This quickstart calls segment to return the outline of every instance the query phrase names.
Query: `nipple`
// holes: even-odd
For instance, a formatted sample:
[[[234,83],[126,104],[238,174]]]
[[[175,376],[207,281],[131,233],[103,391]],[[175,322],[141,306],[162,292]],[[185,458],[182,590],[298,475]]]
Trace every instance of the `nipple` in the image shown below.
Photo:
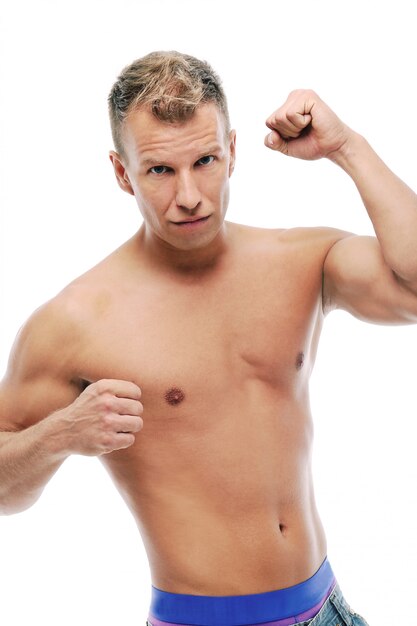
[[[171,387],[165,394],[165,399],[167,403],[174,406],[180,403],[184,400],[185,396],[183,391],[179,388],[175,387]]]
[[[303,352],[299,352],[297,356],[296,363],[296,369],[299,370],[301,369],[304,363],[304,360],[305,356]]]

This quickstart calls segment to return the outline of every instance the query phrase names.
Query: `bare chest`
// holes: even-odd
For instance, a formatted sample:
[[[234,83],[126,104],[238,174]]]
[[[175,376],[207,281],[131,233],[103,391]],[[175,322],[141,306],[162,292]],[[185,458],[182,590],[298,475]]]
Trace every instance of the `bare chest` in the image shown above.
[[[280,393],[292,393],[306,383],[314,360],[321,318],[321,274],[313,266],[308,274],[296,265],[290,272],[286,266],[272,271],[267,266],[254,269],[247,266],[210,283],[153,285],[147,282],[134,293],[128,290],[117,292],[106,307],[102,307],[90,332],[79,362],[79,376],[89,382],[104,378],[130,379],[140,386],[148,415],[159,416],[186,411],[196,412],[204,408],[204,413],[215,402],[240,390],[243,396],[261,386]]]

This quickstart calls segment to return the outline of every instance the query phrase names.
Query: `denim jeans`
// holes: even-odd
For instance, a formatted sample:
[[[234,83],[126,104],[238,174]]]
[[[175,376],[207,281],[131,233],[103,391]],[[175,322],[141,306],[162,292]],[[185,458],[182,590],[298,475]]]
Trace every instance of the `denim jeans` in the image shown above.
[[[337,584],[317,615],[310,620],[301,622],[293,626],[369,626],[365,619],[358,614],[352,611],[342,594],[339,585]]]

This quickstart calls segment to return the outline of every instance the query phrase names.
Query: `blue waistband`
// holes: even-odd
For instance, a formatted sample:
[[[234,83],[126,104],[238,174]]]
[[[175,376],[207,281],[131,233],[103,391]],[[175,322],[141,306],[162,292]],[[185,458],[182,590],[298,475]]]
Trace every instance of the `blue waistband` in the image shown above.
[[[244,625],[279,620],[308,611],[322,600],[336,581],[330,565],[326,558],[317,572],[310,578],[303,582],[291,587],[268,592],[246,595],[218,596],[207,596],[171,593],[164,591],[152,586],[150,614],[159,620],[181,624],[215,626],[221,626],[225,624]]]

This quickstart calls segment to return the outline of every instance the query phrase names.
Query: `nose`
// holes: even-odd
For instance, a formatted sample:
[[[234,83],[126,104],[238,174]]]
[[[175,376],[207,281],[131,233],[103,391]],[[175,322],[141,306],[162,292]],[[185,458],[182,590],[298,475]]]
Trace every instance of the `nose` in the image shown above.
[[[176,204],[180,207],[190,211],[197,208],[201,199],[201,194],[192,173],[187,171],[179,174],[176,183]]]

